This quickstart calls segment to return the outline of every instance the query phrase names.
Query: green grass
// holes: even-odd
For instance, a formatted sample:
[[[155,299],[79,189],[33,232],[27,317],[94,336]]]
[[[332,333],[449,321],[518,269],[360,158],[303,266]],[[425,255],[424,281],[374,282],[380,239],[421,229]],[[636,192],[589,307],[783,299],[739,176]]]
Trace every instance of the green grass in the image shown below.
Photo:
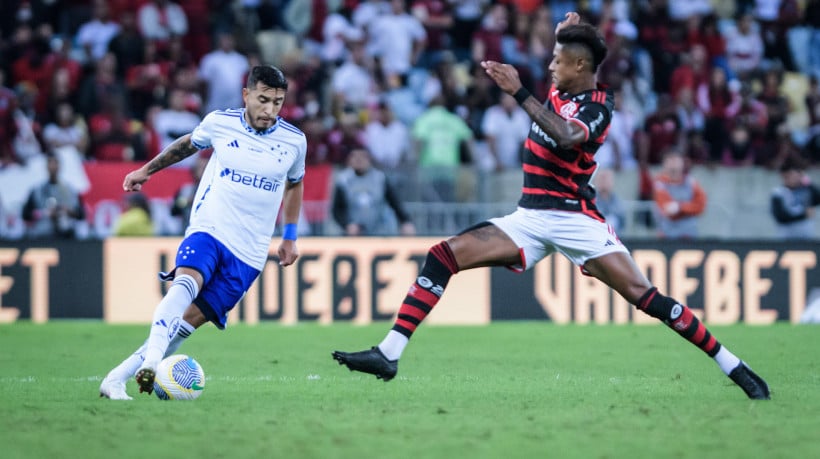
[[[223,332],[209,326],[198,331],[179,351],[196,357],[206,370],[207,386],[201,398],[193,402],[166,402],[138,393],[133,381],[127,386],[134,402],[114,402],[97,397],[101,377],[144,340],[148,326],[112,326],[94,322],[73,321],[34,325],[26,322],[0,327],[0,458],[98,457],[287,458],[664,458],[820,458],[820,328],[782,324],[766,327],[712,327],[716,335],[771,383],[773,401],[751,402],[705,355],[663,326],[557,326],[541,323],[496,324],[485,327],[421,327],[401,362],[399,376],[389,383],[339,367],[329,356],[332,349],[358,350],[378,342],[390,324],[361,327],[346,325],[322,326],[236,325]]]

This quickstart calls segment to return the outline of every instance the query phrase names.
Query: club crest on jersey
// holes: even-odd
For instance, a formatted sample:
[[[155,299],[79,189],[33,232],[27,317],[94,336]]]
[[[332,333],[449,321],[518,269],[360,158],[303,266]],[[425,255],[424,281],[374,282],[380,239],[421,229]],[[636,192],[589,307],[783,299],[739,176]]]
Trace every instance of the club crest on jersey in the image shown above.
[[[565,118],[571,118],[577,113],[578,109],[578,105],[573,101],[569,101],[562,106],[561,105],[560,112],[561,116]]]

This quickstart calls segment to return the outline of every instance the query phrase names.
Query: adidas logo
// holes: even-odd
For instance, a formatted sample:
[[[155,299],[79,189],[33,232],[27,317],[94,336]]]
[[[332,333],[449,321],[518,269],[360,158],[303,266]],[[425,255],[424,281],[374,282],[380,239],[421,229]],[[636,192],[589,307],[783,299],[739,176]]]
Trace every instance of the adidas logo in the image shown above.
[[[227,145],[230,147],[239,148],[239,145],[237,140],[234,140]]]
[[[607,240],[605,244],[605,246],[613,246],[616,244],[613,241],[609,240]]]

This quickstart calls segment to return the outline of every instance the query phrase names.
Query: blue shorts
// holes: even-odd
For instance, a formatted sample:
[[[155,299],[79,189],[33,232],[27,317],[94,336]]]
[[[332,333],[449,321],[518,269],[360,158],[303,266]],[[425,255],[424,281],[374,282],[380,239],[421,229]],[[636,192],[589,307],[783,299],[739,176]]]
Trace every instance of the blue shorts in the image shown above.
[[[160,278],[164,280],[171,280],[176,269],[182,267],[194,269],[203,276],[203,285],[198,295],[194,300],[194,304],[200,309],[207,319],[221,329],[225,328],[227,317],[227,313],[235,307],[258,276],[260,272],[240,260],[221,243],[209,234],[202,232],[197,232],[188,236],[181,242],[175,260],[176,267],[170,274],[160,273]]]

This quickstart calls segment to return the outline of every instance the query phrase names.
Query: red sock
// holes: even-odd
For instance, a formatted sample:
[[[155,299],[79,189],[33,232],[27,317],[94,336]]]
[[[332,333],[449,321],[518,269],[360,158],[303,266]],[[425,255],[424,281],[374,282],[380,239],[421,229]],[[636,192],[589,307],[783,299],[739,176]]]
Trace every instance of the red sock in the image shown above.
[[[680,335],[697,346],[711,357],[715,356],[721,347],[720,343],[715,339],[699,319],[695,317],[690,308],[679,303],[673,299],[658,293],[657,288],[653,287],[643,295],[637,307],[651,316],[661,320]]]
[[[454,255],[446,242],[441,242],[430,249],[423,267],[418,277],[409,290],[398,312],[397,318],[392,329],[404,335],[409,338],[438,302],[452,275],[458,272],[458,267]]]

